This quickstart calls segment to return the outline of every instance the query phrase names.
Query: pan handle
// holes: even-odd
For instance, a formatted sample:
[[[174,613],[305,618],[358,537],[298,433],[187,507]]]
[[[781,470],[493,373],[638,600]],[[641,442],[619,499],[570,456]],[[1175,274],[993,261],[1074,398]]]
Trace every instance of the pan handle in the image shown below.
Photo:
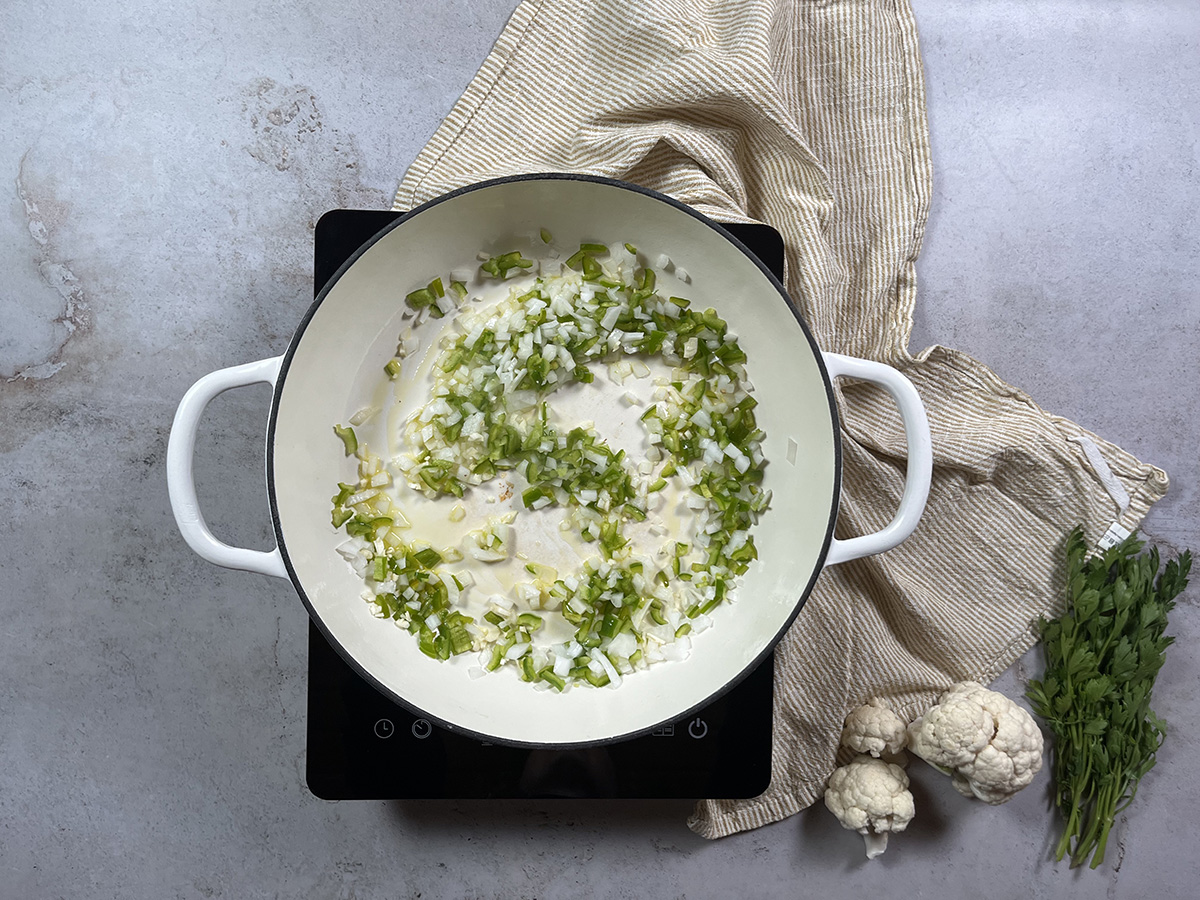
[[[199,508],[193,477],[193,459],[198,425],[204,409],[218,395],[229,389],[262,382],[274,385],[282,362],[282,356],[215,371],[199,379],[186,393],[178,406],[170,434],[167,453],[167,476],[170,501],[179,530],[191,549],[208,562],[225,567],[284,578],[288,575],[279,549],[260,551],[233,547],[218,540],[209,529]]]
[[[897,404],[905,430],[908,457],[905,487],[895,516],[885,528],[872,534],[841,540],[833,538],[826,559],[826,565],[837,564],[889,550],[901,543],[915,530],[924,509],[930,488],[932,469],[932,449],[929,425],[924,406],[912,383],[896,369],[888,365],[833,353],[824,353],[823,357],[830,376],[855,378],[877,384],[888,392]]]

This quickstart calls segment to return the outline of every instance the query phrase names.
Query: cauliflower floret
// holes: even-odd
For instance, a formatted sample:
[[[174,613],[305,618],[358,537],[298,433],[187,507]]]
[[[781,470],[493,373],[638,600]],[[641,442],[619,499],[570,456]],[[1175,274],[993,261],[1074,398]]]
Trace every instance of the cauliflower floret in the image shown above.
[[[851,712],[846,718],[840,741],[842,745],[852,750],[891,762],[898,762],[907,743],[907,724],[894,710],[886,699],[874,698]]]
[[[825,805],[838,819],[844,828],[855,830],[864,836],[867,857],[871,860],[885,851],[889,833],[903,831],[914,816],[914,799],[909,789],[909,778],[901,767],[861,753],[848,764],[835,770],[831,776],[824,797]]]
[[[936,705],[909,726],[909,750],[951,776],[953,787],[965,796],[977,798],[994,805],[1004,803],[1033,780],[1043,764],[1043,736],[1029,712],[1004,695],[987,689],[977,682],[962,682],[943,693]]]

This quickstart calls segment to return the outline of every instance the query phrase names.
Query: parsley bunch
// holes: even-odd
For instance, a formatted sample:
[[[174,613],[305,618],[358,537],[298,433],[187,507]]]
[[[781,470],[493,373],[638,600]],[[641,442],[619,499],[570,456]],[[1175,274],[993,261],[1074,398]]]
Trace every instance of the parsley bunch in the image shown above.
[[[1062,617],[1040,623],[1046,667],[1043,679],[1030,681],[1027,694],[1035,712],[1045,720],[1055,737],[1054,762],[1055,802],[1066,823],[1055,853],[1058,861],[1069,853],[1072,867],[1082,865],[1091,854],[1091,869],[1102,864],[1108,836],[1117,814],[1133,801],[1140,779],[1152,768],[1166,732],[1166,723],[1150,709],[1151,693],[1166,650],[1175,638],[1165,635],[1168,614],[1186,584],[1191,558],[1186,550],[1161,571],[1157,548],[1142,554],[1144,544],[1133,537],[1089,558],[1081,528],[1074,530],[1067,540],[1067,605]]]

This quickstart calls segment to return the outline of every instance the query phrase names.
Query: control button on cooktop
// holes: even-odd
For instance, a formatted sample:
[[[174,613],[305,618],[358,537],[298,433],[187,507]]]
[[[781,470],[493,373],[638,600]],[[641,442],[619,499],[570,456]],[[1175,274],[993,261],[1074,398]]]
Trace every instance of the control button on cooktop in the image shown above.
[[[431,734],[433,729],[431,723],[424,719],[418,719],[413,722],[411,729],[413,736],[422,740],[428,738]]]
[[[697,717],[688,724],[688,732],[691,737],[696,739],[700,739],[706,736],[708,732],[708,727],[706,722],[702,718]]]
[[[392,721],[386,718],[381,718],[374,724],[374,732],[376,736],[382,739],[390,738],[395,733],[395,727]]]

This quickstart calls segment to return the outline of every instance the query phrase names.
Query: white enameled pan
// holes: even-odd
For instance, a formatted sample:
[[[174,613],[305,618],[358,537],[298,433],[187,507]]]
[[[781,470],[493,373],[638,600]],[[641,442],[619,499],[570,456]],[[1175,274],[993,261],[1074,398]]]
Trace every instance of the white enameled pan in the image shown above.
[[[376,235],[346,263],[315,300],[282,356],[214,372],[198,380],[178,406],[169,444],[168,479],[172,506],[183,537],[200,556],[218,565],[290,579],[316,624],[345,660],[380,691],[433,722],[489,741],[540,747],[579,746],[625,739],[685,718],[737,683],[771,650],[799,614],[823,567],[886,551],[903,541],[918,525],[930,484],[931,452],[926,414],[913,386],[891,366],[821,352],[777,279],[721,226],[669,197],[609,179],[568,175],[528,175],[494,180],[455,191],[412,211]],[[352,467],[330,428],[366,405],[403,327],[404,294],[440,273],[477,265],[476,251],[505,252],[529,244],[543,227],[565,248],[585,241],[630,242],[651,256],[664,253],[691,276],[685,290],[699,308],[714,307],[736,332],[747,355],[767,463],[763,485],[773,497],[754,532],[760,557],[740,580],[734,601],[715,610],[712,627],[695,637],[688,658],[652,666],[624,679],[620,687],[536,691],[507,670],[472,679],[475,653],[443,662],[423,656],[411,635],[377,618],[361,596],[364,584],[335,550],[346,538],[330,524],[330,496]],[[214,538],[199,509],[191,475],[197,425],[207,403],[227,389],[262,382],[274,387],[266,432],[267,485],[277,547],[268,553],[231,547]],[[834,539],[841,480],[840,437],[831,380],[842,376],[882,385],[899,407],[908,443],[907,483],[894,520],[879,533],[843,540]]]

